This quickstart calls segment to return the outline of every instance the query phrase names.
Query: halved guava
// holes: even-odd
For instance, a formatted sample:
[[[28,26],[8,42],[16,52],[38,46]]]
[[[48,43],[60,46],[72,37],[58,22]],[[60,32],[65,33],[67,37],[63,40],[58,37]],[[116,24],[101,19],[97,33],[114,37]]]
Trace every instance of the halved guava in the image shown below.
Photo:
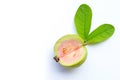
[[[87,50],[85,46],[84,45],[84,40],[79,37],[78,35],[70,34],[71,35],[66,35],[59,39],[56,43],[54,47],[55,56],[54,59],[62,65],[65,66],[77,66],[83,63],[86,59],[87,54]]]

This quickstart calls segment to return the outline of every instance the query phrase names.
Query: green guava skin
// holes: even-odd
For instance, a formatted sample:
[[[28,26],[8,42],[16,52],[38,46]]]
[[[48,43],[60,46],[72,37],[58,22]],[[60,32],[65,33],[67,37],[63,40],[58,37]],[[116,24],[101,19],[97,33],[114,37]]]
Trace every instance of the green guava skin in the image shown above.
[[[60,45],[63,41],[73,39],[79,41],[80,45],[81,44],[84,51],[82,54],[81,58],[80,59],[80,60],[73,64],[69,65],[63,64],[62,61],[61,63],[59,59],[58,63],[65,67],[77,67],[84,63],[87,57],[87,50],[84,44],[84,40],[77,35],[73,34],[69,34],[67,35],[66,35],[62,37],[55,43],[54,48],[54,53],[55,57],[58,57],[58,49]]]

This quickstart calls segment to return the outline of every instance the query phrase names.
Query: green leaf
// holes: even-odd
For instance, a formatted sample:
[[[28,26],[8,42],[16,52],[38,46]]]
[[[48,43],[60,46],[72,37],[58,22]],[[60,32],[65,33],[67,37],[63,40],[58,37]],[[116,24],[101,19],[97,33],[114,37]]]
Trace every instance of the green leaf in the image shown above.
[[[82,4],[82,6],[81,4],[77,11],[74,18],[74,22],[76,27],[77,32],[81,38],[83,38],[85,41],[87,38],[90,30],[92,17],[92,12],[91,8],[87,5],[86,4]]]
[[[109,38],[110,37],[111,37],[115,30],[114,26],[113,26],[110,24],[104,24],[102,25],[101,25],[90,34],[87,39],[86,43],[89,44],[93,44],[101,42]]]

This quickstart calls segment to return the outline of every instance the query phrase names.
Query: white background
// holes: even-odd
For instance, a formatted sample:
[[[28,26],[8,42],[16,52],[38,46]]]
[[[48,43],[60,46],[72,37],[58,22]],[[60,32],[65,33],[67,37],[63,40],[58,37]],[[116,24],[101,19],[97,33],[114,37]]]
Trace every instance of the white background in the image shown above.
[[[120,48],[120,36],[119,38],[120,32],[120,4],[119,0],[0,0],[0,80],[120,80]],[[70,69],[66,69],[62,67],[57,63],[53,60],[54,53],[53,50],[54,43],[61,37],[64,35],[69,34],[74,34],[76,33],[74,24],[73,20],[75,13],[77,9],[82,3],[86,3],[87,4],[92,8],[93,14],[91,31],[97,27],[101,24],[105,23],[109,23],[114,25],[116,30],[115,31],[114,35],[108,40],[102,43],[95,45],[91,46],[87,46],[88,52],[88,57],[85,63],[79,67],[77,68]]]

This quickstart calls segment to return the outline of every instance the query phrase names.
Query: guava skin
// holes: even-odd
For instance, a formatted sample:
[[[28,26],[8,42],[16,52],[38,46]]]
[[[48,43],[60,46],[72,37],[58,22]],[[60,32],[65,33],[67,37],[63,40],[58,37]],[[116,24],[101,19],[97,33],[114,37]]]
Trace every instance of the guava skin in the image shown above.
[[[67,67],[74,67],[79,66],[84,63],[87,57],[87,50],[84,44],[84,40],[77,35],[73,34],[70,34],[66,35],[60,38],[55,44],[54,48],[55,58],[54,56],[55,61],[62,65],[62,66]],[[82,55],[81,56],[78,60],[77,59],[75,63],[71,63],[70,65],[70,63],[68,64],[61,62],[63,61],[59,59],[61,59],[59,55],[58,49],[63,42],[69,40],[73,40],[79,43],[77,44],[80,45],[82,50],[84,51],[81,53],[80,53],[81,52],[77,53],[78,55],[79,53]],[[73,46],[74,46],[74,45],[73,44]]]

